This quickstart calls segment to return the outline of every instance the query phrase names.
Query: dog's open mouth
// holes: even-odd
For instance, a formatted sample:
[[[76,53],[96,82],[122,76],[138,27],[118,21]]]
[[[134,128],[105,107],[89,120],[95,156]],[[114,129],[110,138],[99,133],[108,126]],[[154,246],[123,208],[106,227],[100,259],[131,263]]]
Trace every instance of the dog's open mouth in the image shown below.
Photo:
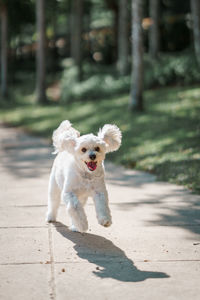
[[[91,162],[85,162],[85,163],[90,171],[94,171],[97,167],[97,162],[89,161]]]

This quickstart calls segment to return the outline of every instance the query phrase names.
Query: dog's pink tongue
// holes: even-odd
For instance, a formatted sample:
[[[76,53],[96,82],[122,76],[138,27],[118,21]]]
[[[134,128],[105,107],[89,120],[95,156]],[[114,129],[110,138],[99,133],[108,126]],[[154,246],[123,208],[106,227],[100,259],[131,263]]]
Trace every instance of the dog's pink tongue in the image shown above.
[[[93,171],[95,170],[97,166],[95,162],[88,162],[87,165],[90,170]]]

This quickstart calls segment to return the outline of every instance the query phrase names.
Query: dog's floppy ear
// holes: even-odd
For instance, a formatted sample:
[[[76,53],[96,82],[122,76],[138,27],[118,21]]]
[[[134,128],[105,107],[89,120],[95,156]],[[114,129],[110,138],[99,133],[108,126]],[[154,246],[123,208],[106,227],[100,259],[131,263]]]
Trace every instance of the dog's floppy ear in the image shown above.
[[[115,125],[105,124],[102,129],[99,130],[98,137],[100,137],[106,144],[106,152],[112,152],[118,150],[121,144],[121,140],[122,136],[120,129]]]
[[[52,140],[53,138],[53,144],[55,148],[54,154],[59,153],[57,152],[67,151],[71,153],[73,153],[74,148],[76,145],[76,138],[80,136],[80,134],[77,130],[72,127],[71,123],[67,120],[64,120],[59,126],[53,133]]]

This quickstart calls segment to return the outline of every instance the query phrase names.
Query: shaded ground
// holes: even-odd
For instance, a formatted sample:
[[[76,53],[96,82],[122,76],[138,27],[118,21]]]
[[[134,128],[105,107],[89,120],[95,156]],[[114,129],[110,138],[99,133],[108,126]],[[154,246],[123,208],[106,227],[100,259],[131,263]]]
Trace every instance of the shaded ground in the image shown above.
[[[113,226],[107,229],[98,226],[92,201],[88,202],[86,209],[89,223],[89,233],[82,234],[70,232],[68,228],[69,222],[63,204],[60,209],[57,223],[49,225],[44,222],[47,201],[46,197],[49,172],[53,158],[51,154],[52,150],[45,140],[31,137],[16,129],[0,127],[0,180],[1,184],[0,197],[0,208],[1,212],[0,225],[0,299],[7,299],[94,299],[189,299],[198,300],[200,291],[199,285],[200,259],[200,196],[194,195],[182,187],[161,182],[156,182],[153,175],[114,166],[111,162],[106,164],[107,175],[107,182],[110,198],[110,204],[113,217]]]

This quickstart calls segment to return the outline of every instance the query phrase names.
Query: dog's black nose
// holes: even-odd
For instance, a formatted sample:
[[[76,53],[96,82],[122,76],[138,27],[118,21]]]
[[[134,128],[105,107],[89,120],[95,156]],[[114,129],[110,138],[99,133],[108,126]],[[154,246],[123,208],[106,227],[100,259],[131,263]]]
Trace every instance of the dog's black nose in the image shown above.
[[[96,159],[96,155],[94,154],[90,154],[89,157],[91,160],[95,160]]]

